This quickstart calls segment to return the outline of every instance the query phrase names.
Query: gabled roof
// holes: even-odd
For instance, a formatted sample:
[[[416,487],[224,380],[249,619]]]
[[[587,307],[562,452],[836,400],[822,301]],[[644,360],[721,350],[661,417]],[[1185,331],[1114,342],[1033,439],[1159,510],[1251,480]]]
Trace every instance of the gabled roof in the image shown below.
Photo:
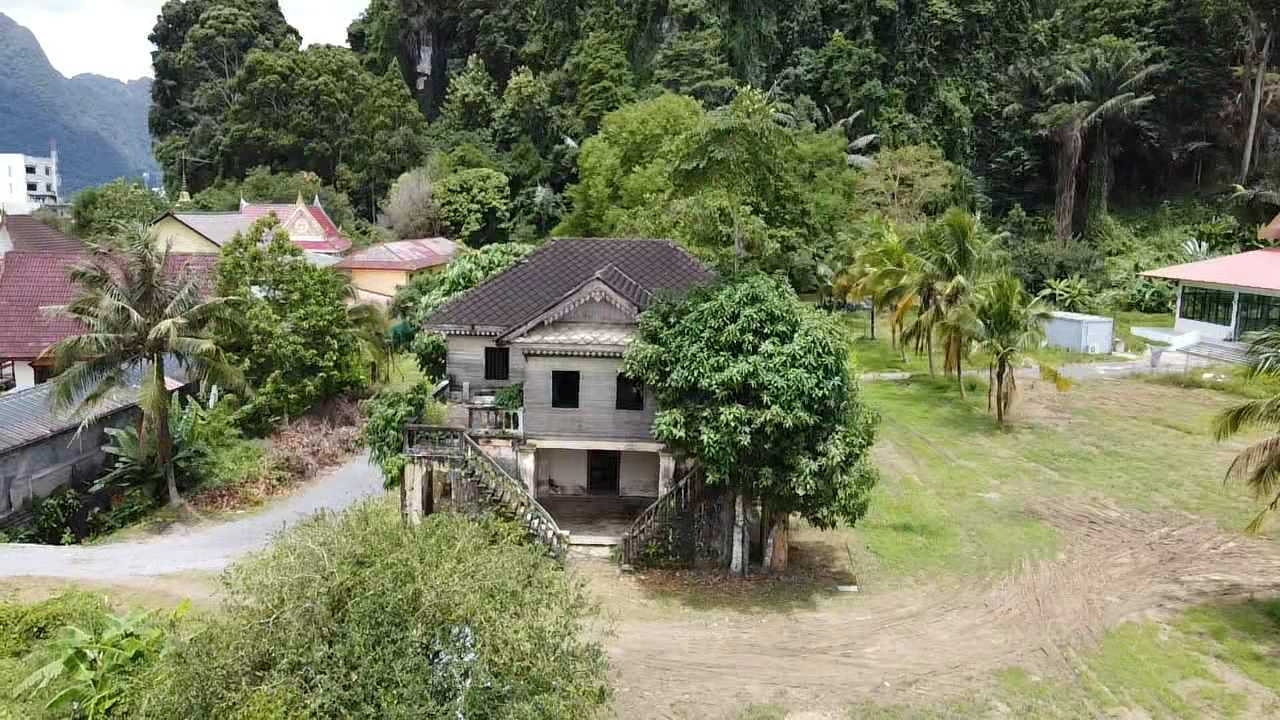
[[[233,239],[237,233],[248,231],[255,221],[272,214],[283,224],[287,224],[296,212],[302,211],[319,227],[321,235],[314,239],[306,237],[290,237],[294,244],[305,251],[325,253],[341,253],[350,249],[351,243],[341,232],[321,205],[317,203],[308,206],[300,201],[296,203],[272,203],[254,204],[243,202],[239,210],[226,212],[190,211],[170,211],[156,221],[171,216],[219,247],[223,247]]]
[[[669,240],[633,239],[559,239],[551,241],[504,272],[445,304],[426,321],[427,328],[455,334],[500,335],[546,311],[593,279],[600,280],[643,310],[655,295],[665,292],[682,293],[695,285],[708,282],[715,276],[689,253]]]
[[[8,253],[0,273],[0,359],[34,359],[52,344],[81,332],[82,328],[77,322],[63,318],[52,318],[42,308],[68,304],[74,297],[77,289],[68,276],[71,269],[89,257],[84,253]],[[212,285],[213,268],[219,255],[171,255],[169,267],[171,271],[186,268],[203,281],[204,290],[208,292]]]
[[[405,271],[410,272],[446,264],[453,258],[457,251],[457,245],[448,239],[437,237],[430,238],[406,240],[377,244],[351,254],[338,263],[337,267],[344,269],[380,269]]]
[[[1271,291],[1280,291],[1280,247],[1250,251],[1191,263],[1181,264],[1144,272],[1142,276],[1187,282],[1202,283]]]
[[[6,231],[13,244],[12,252],[42,253],[83,252],[86,246],[78,240],[68,237],[56,229],[30,216],[9,214],[0,212],[0,228]]]

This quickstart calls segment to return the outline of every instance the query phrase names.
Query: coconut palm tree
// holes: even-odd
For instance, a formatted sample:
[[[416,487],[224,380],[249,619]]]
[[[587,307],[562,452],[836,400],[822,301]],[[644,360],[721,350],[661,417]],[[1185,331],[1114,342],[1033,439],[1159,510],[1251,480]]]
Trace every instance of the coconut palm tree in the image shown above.
[[[70,278],[79,288],[70,304],[50,309],[51,314],[77,321],[85,331],[54,344],[43,353],[54,361],[52,403],[56,409],[88,413],[126,385],[130,374],[143,371],[140,399],[144,432],[154,432],[157,463],[164,470],[170,505],[181,505],[172,462],[173,443],[170,422],[170,388],[166,385],[165,363],[181,368],[193,379],[207,380],[229,389],[241,389],[244,380],[209,333],[221,323],[235,321],[231,308],[234,298],[203,298],[202,283],[165,249],[159,249],[153,235],[142,225],[127,230],[119,240],[93,246],[88,260],[70,270]]]
[[[1166,68],[1165,64],[1151,62],[1155,51],[1148,44],[1106,35],[1093,40],[1070,55],[1057,84],[1059,90],[1069,96],[1059,113],[1068,126],[1075,119],[1090,144],[1088,203],[1089,212],[1088,223],[1094,223],[1106,215],[1112,171],[1110,134],[1154,100],[1154,95],[1138,93]]]
[[[1259,499],[1270,499],[1263,509],[1245,529],[1253,534],[1260,531],[1268,515],[1280,507],[1280,434],[1276,433],[1280,426],[1280,394],[1269,398],[1249,401],[1223,411],[1214,419],[1213,430],[1216,440],[1224,441],[1248,429],[1267,429],[1273,432],[1270,436],[1249,446],[1236,456],[1226,472],[1225,481],[1242,480]],[[1280,328],[1273,327],[1260,332],[1252,339],[1249,351],[1251,377],[1280,375]]]
[[[1043,323],[1049,316],[1049,309],[1025,291],[1020,280],[1015,276],[1006,274],[996,278],[982,290],[976,304],[976,316],[980,323],[979,346],[989,354],[989,376],[991,380],[988,393],[988,408],[994,408],[999,424],[1005,425],[1017,391],[1015,369],[1022,353],[1038,347],[1044,336]]]
[[[930,373],[934,372],[932,351],[934,336],[938,336],[946,351],[944,355],[944,372],[956,371],[960,380],[960,366],[975,332],[970,313],[965,307],[980,275],[988,264],[989,254],[978,219],[966,210],[952,208],[926,230],[915,255],[919,258],[918,270],[912,277],[916,286],[918,308],[916,316],[906,331],[907,338],[916,340],[918,349],[922,344],[929,357]]]

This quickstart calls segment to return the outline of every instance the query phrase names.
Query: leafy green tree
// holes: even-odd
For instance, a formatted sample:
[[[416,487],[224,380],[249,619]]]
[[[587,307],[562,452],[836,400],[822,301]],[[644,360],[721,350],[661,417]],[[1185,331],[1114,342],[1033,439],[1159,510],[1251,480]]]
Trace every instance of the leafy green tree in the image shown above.
[[[168,208],[168,203],[160,196],[143,186],[123,179],[119,179],[96,187],[87,188],[77,193],[72,202],[75,234],[84,238],[97,238],[121,231],[138,224],[150,224]]]
[[[635,99],[633,71],[629,65],[624,47],[608,32],[596,31],[588,34],[580,40],[564,68],[572,88],[574,116],[581,132],[587,135],[595,134],[604,115]]]
[[[794,512],[820,528],[855,522],[865,514],[876,476],[869,458],[876,420],[861,400],[856,381],[849,372],[847,340],[835,319],[802,302],[786,284],[759,274],[748,274],[714,286],[694,289],[684,300],[661,302],[642,314],[637,337],[625,356],[624,371],[652,387],[659,403],[653,431],[658,439],[697,458],[705,468],[708,484],[722,486],[736,494],[737,528],[747,505],[758,498],[769,513],[770,531],[766,565],[777,571],[786,567],[786,520]],[[748,554],[744,534],[736,532],[731,568],[743,572]]]
[[[700,122],[705,115],[697,102],[690,98],[668,93],[655,98],[629,105],[607,115],[601,123],[600,132],[585,143],[579,156],[579,181],[566,191],[572,209],[555,231],[557,235],[600,236],[615,234],[628,217],[651,209],[655,203],[669,196],[672,190],[671,174],[679,157],[680,138]]]
[[[109,244],[98,245],[95,253],[69,273],[77,292],[69,304],[52,309],[55,315],[78,322],[85,332],[63,339],[44,351],[54,362],[53,406],[89,413],[129,383],[130,372],[143,374],[139,401],[145,433],[154,433],[157,464],[164,469],[170,506],[181,505],[172,459],[173,447],[170,419],[172,391],[166,382],[166,363],[184,369],[189,377],[235,390],[244,384],[221,336],[239,325],[240,309],[235,292],[206,299],[202,290],[205,283],[167,250],[158,248],[154,237],[141,225]]]
[[[475,251],[465,250],[458,253],[443,272],[419,274],[398,290],[391,307],[393,315],[409,320],[414,326],[420,326],[427,317],[451,298],[482,283],[486,280],[509,268],[535,250],[535,246],[515,243],[499,243],[485,246]]]
[[[509,181],[505,175],[497,171],[481,168],[475,168],[458,171],[441,179],[435,186],[435,199],[438,204],[441,219],[446,223],[455,238],[473,247],[477,247],[505,241],[509,227],[510,213]]]
[[[654,80],[670,91],[696,98],[707,107],[717,107],[729,102],[737,90],[738,83],[723,55],[723,36],[717,26],[677,33],[655,56],[653,74]]]
[[[232,84],[252,49],[278,50],[299,48],[300,34],[285,21],[277,0],[166,0],[148,39],[157,47],[153,55],[155,81],[152,86],[152,106],[149,121],[157,158],[163,167],[169,191],[175,196],[185,178],[194,190],[202,189],[217,177],[218,166],[187,162],[187,158],[204,159],[220,142],[224,113],[237,99]]]
[[[1010,274],[995,279],[984,288],[977,306],[977,316],[981,324],[980,346],[989,356],[989,371],[988,410],[994,408],[998,422],[1005,425],[1017,393],[1016,372],[1020,357],[1027,351],[1037,348],[1044,336],[1044,323],[1049,317],[1049,309],[1024,291],[1019,280]]]
[[[958,195],[964,195],[960,169],[945,158],[938,148],[927,146],[907,146],[879,152],[874,158],[873,165],[858,179],[856,208],[864,212],[878,212],[894,223],[919,223],[929,215],[940,213],[953,204],[968,205]]]
[[[241,421],[252,431],[263,432],[274,422],[300,416],[318,402],[364,386],[369,382],[367,344],[360,313],[353,312],[348,302],[352,296],[347,279],[330,269],[317,267],[306,261],[275,218],[268,216],[224,246],[217,268],[217,283],[220,293],[248,298],[242,309],[243,325],[219,339],[257,393],[240,410]]]
[[[1263,509],[1246,528],[1249,533],[1261,532],[1269,515],[1280,507],[1280,437],[1273,433],[1280,424],[1280,395],[1239,404],[1221,412],[1214,418],[1213,431],[1217,441],[1225,441],[1251,429],[1266,430],[1273,434],[1250,445],[1238,454],[1226,471],[1226,480],[1243,481],[1257,499],[1268,501]],[[1251,378],[1270,378],[1280,374],[1280,328],[1273,327],[1260,332],[1250,340],[1249,354]]]
[[[299,52],[250,52],[232,83],[235,99],[225,111],[223,135],[213,154],[225,177],[239,177],[251,168],[264,163],[279,171],[312,171],[325,182],[345,190],[370,216],[378,200],[385,195],[393,179],[423,160],[426,123],[397,77],[370,74],[351,51],[341,48],[318,46]]]
[[[829,107],[841,117],[846,117],[858,111],[865,111],[875,117],[886,96],[886,91],[880,79],[881,73],[885,60],[875,48],[848,39],[843,32],[836,31],[828,42],[814,56],[814,74],[818,82],[818,96],[828,101]]]
[[[493,126],[500,102],[494,81],[485,67],[483,60],[478,55],[472,55],[467,60],[465,70],[452,76],[449,82],[448,94],[441,118],[442,122],[453,124],[460,129],[468,130],[487,129]]]
[[[434,185],[430,173],[424,168],[418,168],[401,175],[392,186],[388,196],[382,207],[386,222],[398,238],[411,239],[438,236],[443,224],[434,195]]]
[[[225,576],[227,604],[198,634],[178,640],[172,650],[136,685],[138,718],[213,717],[342,717],[366,720],[399,716],[512,720],[594,717],[609,701],[606,653],[592,633],[593,607],[586,588],[526,539],[514,524],[444,512],[430,516],[420,527],[406,528],[394,507],[378,500],[297,525],[261,554],[231,568]]]

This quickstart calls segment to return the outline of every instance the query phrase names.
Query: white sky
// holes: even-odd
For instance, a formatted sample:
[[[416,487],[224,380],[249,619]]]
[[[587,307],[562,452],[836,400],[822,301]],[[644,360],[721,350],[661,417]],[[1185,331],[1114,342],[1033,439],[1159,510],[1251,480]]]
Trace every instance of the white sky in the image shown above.
[[[152,75],[150,53],[153,48],[147,39],[164,0],[0,0],[0,10],[34,33],[55,68],[68,77],[82,73],[94,73],[125,80]],[[303,46],[314,43],[346,45],[346,27],[368,6],[368,0],[279,0],[286,18],[303,35]]]

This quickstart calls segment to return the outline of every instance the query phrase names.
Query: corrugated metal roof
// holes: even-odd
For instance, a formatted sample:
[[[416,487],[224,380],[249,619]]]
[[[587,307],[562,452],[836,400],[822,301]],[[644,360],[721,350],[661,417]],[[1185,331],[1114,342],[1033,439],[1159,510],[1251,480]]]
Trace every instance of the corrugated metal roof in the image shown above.
[[[52,383],[45,383],[31,388],[0,394],[0,454],[45,438],[78,428],[87,416],[74,411],[54,412],[49,402],[54,387]],[[128,384],[93,408],[88,417],[103,417],[137,404],[142,375],[139,370],[129,372]],[[180,388],[185,384],[171,375],[183,375],[181,368],[166,362],[171,371],[166,378],[166,385],[171,391]]]
[[[51,410],[49,402],[53,387],[50,382],[30,388],[0,395],[0,454],[21,446],[79,427],[85,416],[72,413],[56,413]],[[93,410],[93,414],[100,416],[108,415],[136,404],[138,397],[138,389],[132,386],[122,390]]]

